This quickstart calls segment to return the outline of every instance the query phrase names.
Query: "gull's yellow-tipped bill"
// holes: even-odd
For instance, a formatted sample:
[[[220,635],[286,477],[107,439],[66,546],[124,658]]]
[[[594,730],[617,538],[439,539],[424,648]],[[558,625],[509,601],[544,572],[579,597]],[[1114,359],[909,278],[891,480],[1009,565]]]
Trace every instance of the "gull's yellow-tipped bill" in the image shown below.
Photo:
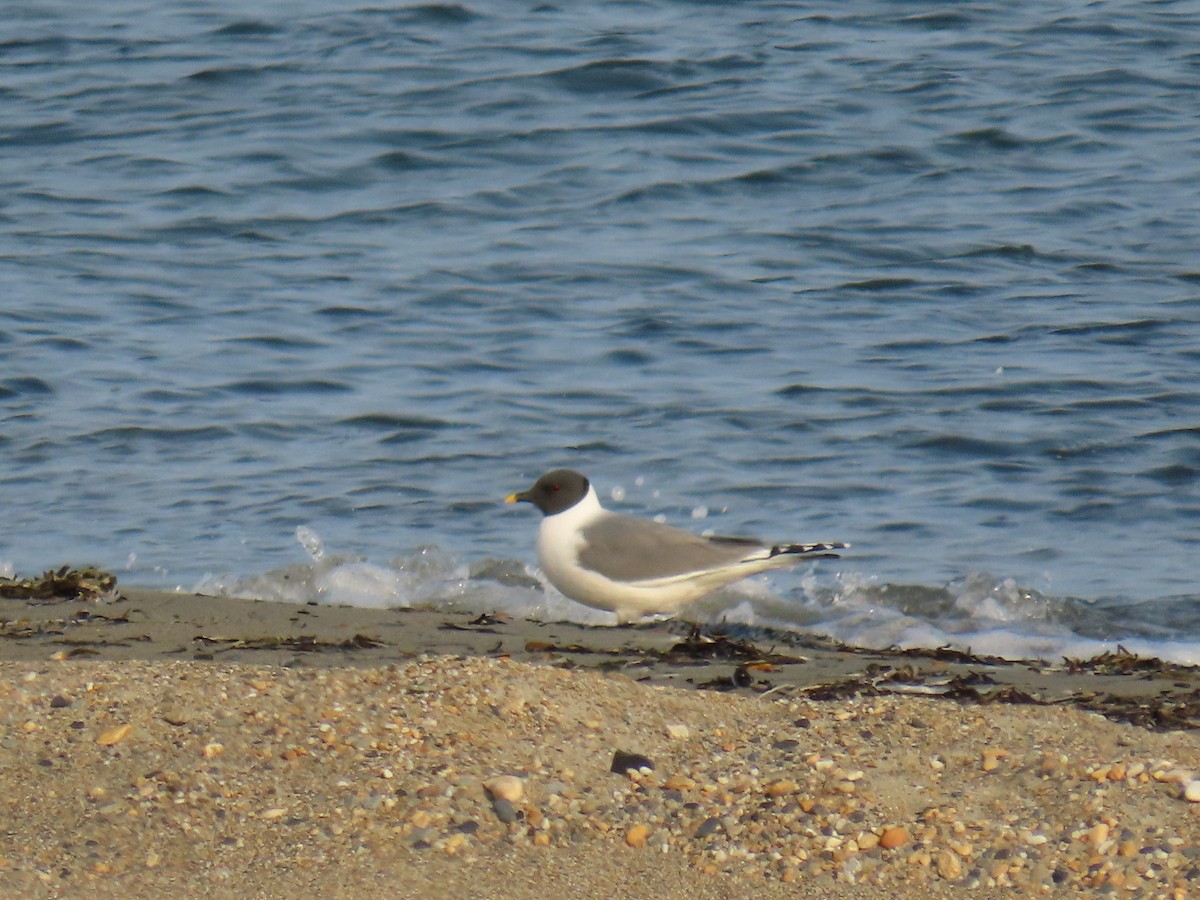
[[[512,493],[503,499],[505,503],[516,503],[519,499],[516,493]]]

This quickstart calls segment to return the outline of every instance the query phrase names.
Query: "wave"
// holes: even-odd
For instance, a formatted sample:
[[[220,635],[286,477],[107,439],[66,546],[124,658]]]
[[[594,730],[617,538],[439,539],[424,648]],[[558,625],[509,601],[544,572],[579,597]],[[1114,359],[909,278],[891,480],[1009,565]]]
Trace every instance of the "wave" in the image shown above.
[[[778,592],[767,578],[747,580],[694,603],[683,615],[692,621],[745,625],[814,634],[855,647],[879,649],[952,649],[976,655],[1045,662],[1085,658],[1119,650],[1187,665],[1200,665],[1200,634],[1194,614],[1200,595],[1181,595],[1140,602],[1133,616],[1128,601],[1118,598],[1058,597],[1020,586],[1014,579],[973,572],[943,585],[897,584],[857,575],[826,575],[812,568],[799,574],[794,589]],[[561,595],[521,561],[487,558],[468,564],[434,546],[424,546],[383,563],[329,551],[315,531],[302,525],[295,534],[308,560],[250,577],[206,574],[194,587],[194,592],[298,603],[344,605],[371,608],[441,608],[449,612],[490,613],[599,626],[615,624],[614,614],[584,606]]]

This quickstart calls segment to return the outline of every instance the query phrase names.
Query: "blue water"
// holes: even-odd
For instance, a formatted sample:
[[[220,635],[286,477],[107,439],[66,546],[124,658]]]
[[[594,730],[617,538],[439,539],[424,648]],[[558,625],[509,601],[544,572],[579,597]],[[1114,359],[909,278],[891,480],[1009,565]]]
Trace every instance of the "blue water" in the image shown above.
[[[289,595],[300,583],[324,599],[383,604],[458,602],[591,619],[591,612],[484,571],[532,572],[535,514],[498,501],[555,465],[584,469],[614,507],[705,530],[854,543],[847,558],[741,586],[698,612],[803,627],[866,644],[964,644],[1014,655],[1081,651],[1115,642],[1200,663],[1200,115],[1200,18],[1189,3],[703,3],[350,5],[325,1],[69,4],[50,0],[7,10],[0,40],[0,567],[25,573],[62,562],[101,563],[132,584]]]

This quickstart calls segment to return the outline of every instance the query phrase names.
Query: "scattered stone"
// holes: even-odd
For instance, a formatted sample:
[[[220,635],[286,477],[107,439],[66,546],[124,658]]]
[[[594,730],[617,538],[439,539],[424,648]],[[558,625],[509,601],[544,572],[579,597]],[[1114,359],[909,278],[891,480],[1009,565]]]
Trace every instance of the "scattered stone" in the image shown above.
[[[696,782],[692,779],[680,773],[674,773],[662,783],[662,787],[667,790],[680,791],[690,790],[696,787]]]
[[[511,801],[503,797],[492,797],[492,804],[493,810],[500,821],[506,824],[512,824],[518,821],[518,811]]]
[[[509,775],[502,775],[491,778],[484,782],[483,787],[493,799],[503,799],[513,803],[520,801],[525,793],[523,780],[515,776]]]
[[[1164,783],[1183,784],[1189,781],[1194,780],[1191,772],[1187,770],[1179,768],[1170,768],[1165,770],[1157,770],[1151,775],[1155,780]]]
[[[697,828],[694,834],[694,838],[701,839],[708,837],[721,828],[721,823],[719,819],[711,817],[702,822]]]
[[[51,700],[49,704],[50,708],[57,709],[68,707],[72,704],[72,701],[60,695],[56,695]]]
[[[431,839],[434,835],[433,829],[428,828],[414,830],[409,836],[409,846],[415,850],[427,850],[432,848],[432,844]]]
[[[879,837],[879,846],[885,849],[894,849],[903,845],[909,840],[909,835],[907,829],[902,826],[889,826],[883,830]]]
[[[1001,749],[993,749],[989,748],[984,750],[982,754],[981,768],[985,772],[992,772],[998,769],[1000,765],[1000,761],[1011,756],[1009,751]]]
[[[1200,803],[1200,780],[1190,780],[1183,785],[1182,795],[1187,801],[1195,803]]]
[[[173,726],[179,727],[185,725],[191,720],[191,716],[181,708],[176,706],[163,707],[159,714],[162,720]]]
[[[631,771],[654,770],[654,764],[649,758],[641,754],[625,752],[619,750],[614,752],[610,768],[611,772],[624,775]]]
[[[796,793],[800,788],[797,782],[789,779],[782,779],[774,782],[767,785],[765,792],[768,796],[777,797]]]
[[[935,856],[935,865],[938,875],[945,880],[955,881],[962,877],[962,866],[958,857],[953,853],[947,850],[939,850]]]
[[[650,827],[642,822],[631,827],[626,833],[625,839],[628,846],[636,848],[644,847],[651,832]]]
[[[667,736],[673,739],[686,739],[690,736],[690,732],[688,726],[683,724],[668,724],[666,727]]]

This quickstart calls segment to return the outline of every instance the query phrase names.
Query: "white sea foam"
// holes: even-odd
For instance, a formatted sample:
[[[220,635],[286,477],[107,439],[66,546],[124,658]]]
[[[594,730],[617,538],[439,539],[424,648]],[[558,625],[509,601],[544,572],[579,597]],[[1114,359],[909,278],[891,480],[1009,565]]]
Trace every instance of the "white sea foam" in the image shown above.
[[[1142,635],[1117,633],[1102,637],[1080,633],[1081,623],[1091,623],[1095,611],[1077,601],[1062,600],[1022,588],[1013,580],[974,572],[940,587],[889,584],[855,573],[835,574],[814,563],[805,569],[746,579],[694,604],[688,613],[692,620],[792,630],[819,635],[854,646],[873,648],[949,648],[1012,659],[1086,658],[1122,647],[1131,652],[1186,664],[1200,664],[1200,641],[1150,639]],[[296,535],[308,561],[251,577],[207,576],[194,588],[198,592],[262,598],[288,602],[345,605],[369,608],[437,608],[469,614],[503,612],[511,616],[594,625],[615,624],[615,615],[568,600],[522,562],[496,561],[469,566],[434,547],[421,547],[382,563],[331,552],[313,529],[299,528]]]

